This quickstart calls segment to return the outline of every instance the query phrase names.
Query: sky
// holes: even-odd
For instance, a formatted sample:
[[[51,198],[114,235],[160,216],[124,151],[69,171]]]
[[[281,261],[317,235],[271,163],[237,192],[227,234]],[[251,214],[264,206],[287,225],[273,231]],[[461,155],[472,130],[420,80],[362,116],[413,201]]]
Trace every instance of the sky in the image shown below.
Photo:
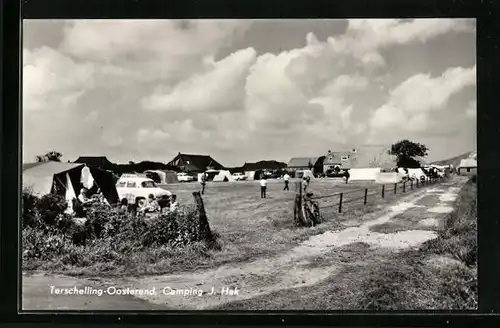
[[[476,149],[476,24],[474,19],[452,19],[254,20],[23,20],[23,162],[32,162],[35,156],[53,150],[61,151],[64,160],[72,161],[81,156],[107,156],[112,162],[123,163],[146,160],[168,162],[179,153],[210,155],[224,166],[236,166],[261,160],[289,161],[291,157],[321,156],[328,151],[343,151],[362,145],[387,145],[406,139],[425,144],[429,149],[428,161],[444,159]]]

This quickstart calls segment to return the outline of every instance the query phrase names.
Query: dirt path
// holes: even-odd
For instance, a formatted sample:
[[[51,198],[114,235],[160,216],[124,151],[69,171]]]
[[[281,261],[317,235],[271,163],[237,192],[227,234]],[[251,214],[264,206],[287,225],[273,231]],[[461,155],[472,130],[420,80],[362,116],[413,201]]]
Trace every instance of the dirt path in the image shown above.
[[[206,309],[215,307],[228,302],[247,299],[271,293],[280,290],[315,285],[342,269],[346,263],[359,260],[361,255],[369,249],[371,253],[382,254],[393,251],[417,246],[426,241],[435,237],[443,214],[451,211],[453,202],[465,180],[457,178],[432,188],[428,188],[417,191],[403,198],[396,204],[382,211],[363,216],[361,225],[337,231],[330,231],[314,236],[281,256],[235,265],[225,265],[216,269],[168,275],[127,279],[123,281],[109,281],[91,282],[83,280],[64,281],[65,278],[59,278],[38,276],[23,278],[23,292],[26,299],[34,297],[43,300],[43,285],[67,286],[77,284],[104,290],[103,295],[64,296],[50,295],[48,286],[45,295],[45,304],[51,303],[50,309],[58,308],[58,302],[63,308],[84,309],[121,309],[135,307],[140,310],[150,305],[149,309]],[[121,296],[106,294],[106,289],[110,286],[133,289],[138,291],[154,291],[147,295]],[[23,309],[33,309],[33,300],[23,303]],[[86,303],[81,301],[70,301],[71,297],[78,299],[86,299]],[[38,291],[34,290],[34,278],[37,282]],[[318,258],[322,258],[321,265],[317,264]],[[340,256],[343,260],[337,261]]]

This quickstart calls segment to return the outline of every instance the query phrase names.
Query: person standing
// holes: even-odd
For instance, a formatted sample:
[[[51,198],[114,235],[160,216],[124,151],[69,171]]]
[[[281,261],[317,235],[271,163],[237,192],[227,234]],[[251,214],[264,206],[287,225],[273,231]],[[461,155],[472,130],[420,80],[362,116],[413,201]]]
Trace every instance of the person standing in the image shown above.
[[[345,172],[345,183],[348,184],[348,181],[350,177],[349,171],[347,169]]]
[[[266,198],[267,181],[265,176],[262,176],[261,181],[260,179],[261,194],[261,198]]]
[[[201,183],[202,187],[201,194],[203,195],[205,190],[206,182],[206,173],[205,171],[201,177]]]
[[[288,173],[289,172],[285,172],[284,177],[283,175],[284,183],[285,185],[283,190],[286,191],[284,190],[289,190],[289,181],[290,177]]]

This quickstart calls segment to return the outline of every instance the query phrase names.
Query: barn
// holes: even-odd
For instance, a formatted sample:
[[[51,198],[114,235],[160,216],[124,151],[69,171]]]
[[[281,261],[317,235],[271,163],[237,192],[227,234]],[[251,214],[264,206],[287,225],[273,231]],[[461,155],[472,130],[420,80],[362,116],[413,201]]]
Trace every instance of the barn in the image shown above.
[[[350,180],[355,181],[357,180],[362,181],[376,181],[378,178],[381,172],[393,171],[395,172],[397,165],[397,157],[389,154],[390,146],[380,145],[368,145],[353,149],[350,154],[349,161],[349,168]]]
[[[462,176],[473,176],[477,175],[477,160],[473,158],[468,158],[466,159],[462,159],[458,168],[458,174]]]

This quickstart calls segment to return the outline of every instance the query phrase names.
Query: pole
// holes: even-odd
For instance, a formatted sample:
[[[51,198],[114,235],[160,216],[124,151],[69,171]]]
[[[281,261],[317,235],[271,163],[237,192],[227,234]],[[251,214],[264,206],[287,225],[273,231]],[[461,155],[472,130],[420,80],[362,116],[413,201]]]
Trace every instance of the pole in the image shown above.
[[[365,188],[364,199],[364,203],[366,206],[367,202],[367,196],[368,190],[369,189]]]
[[[382,198],[384,198],[385,194],[385,185],[382,185],[382,196],[381,194]]]
[[[340,197],[339,206],[338,212],[341,213],[342,209],[342,203],[343,197],[343,193],[340,193]]]
[[[407,192],[406,191],[406,181],[404,181],[403,184],[403,193]]]
[[[397,183],[395,183],[394,186],[394,194],[398,193],[397,192]]]

